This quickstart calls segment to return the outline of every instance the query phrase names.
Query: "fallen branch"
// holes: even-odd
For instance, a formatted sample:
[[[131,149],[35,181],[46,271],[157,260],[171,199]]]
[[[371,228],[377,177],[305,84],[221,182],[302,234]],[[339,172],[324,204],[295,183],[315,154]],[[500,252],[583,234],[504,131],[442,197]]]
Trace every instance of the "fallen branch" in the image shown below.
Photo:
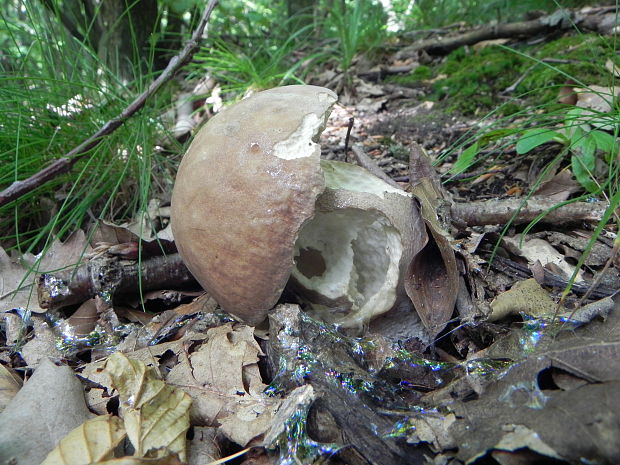
[[[512,199],[494,199],[486,201],[478,201],[463,203],[454,203],[451,207],[451,214],[455,222],[463,223],[467,226],[505,224],[510,221],[514,224],[522,224],[531,222],[541,214],[557,205],[556,201],[533,197],[523,206],[523,200],[518,198]],[[574,202],[554,209],[548,212],[543,219],[544,223],[562,224],[579,221],[589,221],[596,222],[600,221],[607,207],[604,202],[593,203],[579,202]]]
[[[445,55],[462,46],[475,44],[482,41],[503,38],[509,38],[525,36],[530,36],[544,32],[547,32],[555,28],[570,27],[570,22],[560,20],[556,20],[556,16],[562,13],[562,9],[551,15],[528,21],[500,24],[484,27],[462,34],[450,37],[422,40],[417,42],[410,46],[405,48],[396,54],[397,59],[403,59],[416,55],[419,51],[423,50],[430,54],[439,55]]]
[[[198,49],[199,44],[212,12],[218,2],[217,0],[210,0],[198,26],[180,53],[172,58],[160,76],[140,95],[116,117],[108,121],[93,135],[44,169],[24,180],[16,181],[0,193],[0,207],[23,196],[55,178],[69,171],[75,163],[87,155],[89,151],[99,145],[105,136],[110,135],[145,105],[147,100],[154,94],[180,70],[183,66],[189,62]]]
[[[111,297],[132,293],[137,294],[139,288],[143,291],[166,289],[176,289],[180,287],[199,286],[182,261],[179,254],[170,254],[165,256],[158,256],[143,260],[139,263],[133,260],[122,260],[117,257],[106,257],[92,260],[76,269],[70,269],[51,274],[44,274],[39,277],[37,283],[37,291],[40,307],[48,309],[55,309],[83,302],[97,295],[105,294]]]

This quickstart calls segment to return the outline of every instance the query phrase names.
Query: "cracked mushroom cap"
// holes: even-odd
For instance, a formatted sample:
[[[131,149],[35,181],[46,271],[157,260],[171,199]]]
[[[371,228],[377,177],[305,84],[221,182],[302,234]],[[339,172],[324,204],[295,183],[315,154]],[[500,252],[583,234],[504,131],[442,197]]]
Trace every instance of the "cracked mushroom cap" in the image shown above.
[[[231,106],[215,116],[199,131],[184,157],[178,172],[172,196],[172,229],[179,252],[192,274],[225,310],[249,324],[256,324],[262,321],[281,295],[294,266],[295,243],[302,225],[313,216],[317,197],[326,187],[320,164],[320,148],[317,142],[337,96],[330,89],[304,85],[279,87],[258,93]]]

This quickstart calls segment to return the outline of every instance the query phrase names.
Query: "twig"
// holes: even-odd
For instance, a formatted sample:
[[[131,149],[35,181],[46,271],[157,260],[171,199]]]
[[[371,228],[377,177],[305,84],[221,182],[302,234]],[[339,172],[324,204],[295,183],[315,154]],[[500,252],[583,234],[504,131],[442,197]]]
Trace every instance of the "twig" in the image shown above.
[[[476,171],[470,172],[461,173],[450,176],[445,182],[446,183],[453,182],[474,177],[478,177],[483,175],[490,174],[502,173],[502,172],[506,171],[506,168],[499,168],[497,169],[484,169]]]
[[[602,270],[600,271],[588,290],[581,298],[569,318],[571,320],[577,310],[582,307],[584,303],[588,298],[593,291],[600,283],[602,279],[612,263],[614,262],[618,253],[620,246],[620,242],[617,238],[614,242],[612,250],[610,256],[606,262]]]
[[[495,255],[489,264],[493,268],[497,270],[519,279],[525,279],[533,277],[532,271],[526,266],[503,257],[499,255]],[[572,292],[577,295],[583,295],[589,292],[589,296],[596,299],[600,299],[614,295],[618,289],[610,288],[596,283],[584,282],[582,283],[574,283],[571,288]],[[543,268],[543,285],[551,287],[555,289],[565,289],[570,280],[566,279]]]
[[[116,257],[110,258],[94,259],[75,269],[70,269],[42,275],[38,278],[37,291],[40,307],[48,309],[55,309],[83,302],[97,295],[105,293],[113,297],[137,292],[138,284],[141,279],[143,291],[173,288],[177,289],[198,285],[178,254],[169,254],[165,256],[158,256],[143,260],[139,265],[137,261],[120,260]]]
[[[536,67],[540,63],[535,63],[526,69],[527,70],[511,85],[505,89],[500,93],[505,94],[513,93],[520,84],[531,74],[531,70]],[[540,61],[543,63],[549,63],[566,64],[575,63],[577,60],[556,59],[550,58],[545,58]]]
[[[198,26],[180,53],[172,58],[160,76],[140,95],[116,117],[106,122],[95,134],[39,172],[24,180],[16,181],[0,193],[0,207],[30,192],[51,180],[69,171],[76,162],[86,156],[90,150],[99,145],[104,137],[112,133],[122,125],[132,116],[144,106],[148,98],[154,94],[185,65],[189,62],[198,49],[199,44],[212,12],[218,2],[217,0],[210,0]]]
[[[379,178],[383,180],[389,184],[402,190],[402,187],[391,178],[382,170],[378,166],[364,151],[362,147],[358,144],[354,144],[352,147],[352,150],[359,165],[366,169]]]
[[[526,205],[522,205],[523,200],[518,198],[512,199],[495,199],[487,201],[478,201],[463,203],[454,203],[451,207],[451,213],[454,220],[467,224],[468,226],[481,225],[504,224],[512,219],[514,224],[529,223],[541,214],[554,207],[558,203],[551,200],[533,197],[528,200]],[[542,221],[546,223],[561,224],[579,221],[600,221],[606,209],[605,202],[594,203],[580,202],[575,202],[558,207],[549,211]],[[512,218],[516,210],[520,210],[514,219]]]
[[[345,162],[348,162],[348,153],[350,136],[354,121],[354,117],[350,117],[348,121],[348,126],[346,135],[345,140],[344,150]]]

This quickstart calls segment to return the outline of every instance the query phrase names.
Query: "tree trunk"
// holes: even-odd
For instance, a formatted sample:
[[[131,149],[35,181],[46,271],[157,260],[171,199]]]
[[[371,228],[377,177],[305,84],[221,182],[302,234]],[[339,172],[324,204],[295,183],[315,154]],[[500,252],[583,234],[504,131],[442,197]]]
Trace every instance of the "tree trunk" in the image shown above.
[[[142,58],[149,55],[145,54],[150,36],[157,28],[158,10],[157,0],[141,0],[134,2],[127,0],[107,0],[99,3],[98,11],[94,0],[90,0],[92,8],[97,11],[95,16],[96,26],[100,34],[96,39],[95,45],[98,56],[121,80],[128,82],[135,78],[135,68],[137,64],[143,65]]]

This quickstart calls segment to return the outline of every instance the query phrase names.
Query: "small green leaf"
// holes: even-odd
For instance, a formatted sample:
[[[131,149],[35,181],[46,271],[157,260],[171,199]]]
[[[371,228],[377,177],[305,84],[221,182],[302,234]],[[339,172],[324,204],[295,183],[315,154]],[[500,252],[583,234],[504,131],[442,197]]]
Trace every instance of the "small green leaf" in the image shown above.
[[[587,167],[586,159],[585,161],[582,154],[573,153],[571,157],[571,167],[574,175],[576,179],[584,188],[590,192],[593,192],[597,191],[598,187],[594,181],[592,175],[592,171]]]
[[[474,160],[479,151],[480,147],[480,144],[477,140],[476,142],[463,151],[459,156],[453,167],[451,168],[450,173],[453,174],[458,174],[463,172],[467,170],[474,162]]]
[[[595,138],[591,134],[591,132],[585,133],[580,131],[576,131],[571,143],[571,151],[580,155],[585,168],[593,172],[596,161],[595,154],[597,146]],[[579,138],[576,134],[580,134]]]
[[[617,155],[618,146],[616,138],[610,134],[602,131],[594,130],[590,132],[590,135],[595,142],[597,148],[605,153],[605,157],[608,162],[615,157],[616,153]]]
[[[524,154],[541,145],[557,139],[562,140],[563,136],[559,132],[544,128],[536,128],[525,131],[524,133],[517,142],[516,149],[518,154]]]

